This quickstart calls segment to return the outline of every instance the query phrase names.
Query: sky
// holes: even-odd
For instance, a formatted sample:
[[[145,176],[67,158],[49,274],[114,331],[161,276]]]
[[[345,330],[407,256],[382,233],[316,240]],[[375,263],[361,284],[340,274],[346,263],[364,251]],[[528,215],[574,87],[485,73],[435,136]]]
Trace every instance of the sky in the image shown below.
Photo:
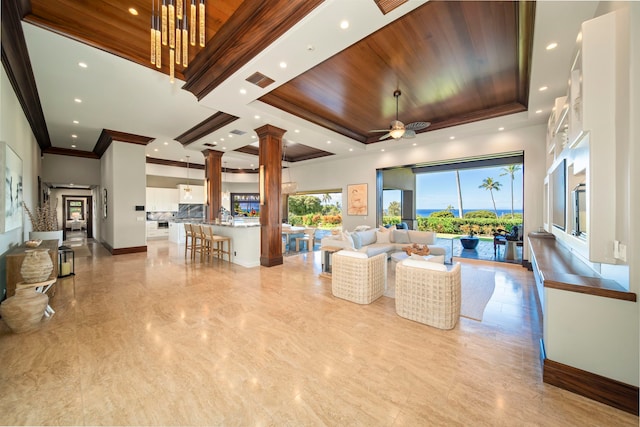
[[[511,179],[510,175],[500,176],[503,171],[503,167],[490,167],[483,168],[460,170],[460,181],[464,209],[482,209],[493,210],[490,191],[479,187],[485,178],[490,177],[502,184],[500,191],[493,191],[497,209],[511,209]],[[454,208],[458,207],[455,171],[445,171],[420,174],[416,175],[416,209],[444,209],[451,204]],[[513,182],[514,194],[514,209],[521,210],[523,202],[523,176],[521,168],[516,174]],[[383,206],[386,210],[390,202],[395,201],[400,202],[400,191],[385,191]]]

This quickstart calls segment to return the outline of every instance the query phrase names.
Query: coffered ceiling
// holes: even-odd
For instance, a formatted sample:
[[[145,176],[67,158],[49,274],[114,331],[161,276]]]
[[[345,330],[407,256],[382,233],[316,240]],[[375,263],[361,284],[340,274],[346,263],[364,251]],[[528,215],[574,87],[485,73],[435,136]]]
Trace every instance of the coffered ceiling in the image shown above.
[[[52,148],[68,154],[94,153],[104,129],[149,138],[147,156],[176,162],[190,154],[192,162],[203,163],[197,152],[208,149],[225,151],[224,160],[230,168],[252,169],[257,163],[257,141],[253,130],[266,122],[285,129],[290,161],[352,155],[381,146],[400,147],[409,143],[425,143],[464,123],[466,132],[495,131],[497,120],[513,128],[546,121],[554,97],[566,90],[566,73],[579,23],[591,17],[595,8],[591,2],[470,2],[413,0],[399,5],[384,15],[374,0],[268,0],[207,0],[207,47],[191,49],[189,68],[176,68],[176,84],[168,83],[166,62],[160,72],[149,61],[151,0],[21,0],[22,26]],[[387,128],[397,115],[393,91],[399,88],[398,119],[404,123],[427,120],[433,124],[411,141],[378,141],[381,134],[370,130]],[[548,39],[564,43],[555,58],[545,59],[543,43]],[[550,66],[562,71],[542,82],[552,90],[538,94],[538,81]],[[247,80],[258,73],[266,77],[259,86]],[[129,13],[130,6],[138,10],[137,17]],[[563,22],[563,28],[554,28],[555,22]]]

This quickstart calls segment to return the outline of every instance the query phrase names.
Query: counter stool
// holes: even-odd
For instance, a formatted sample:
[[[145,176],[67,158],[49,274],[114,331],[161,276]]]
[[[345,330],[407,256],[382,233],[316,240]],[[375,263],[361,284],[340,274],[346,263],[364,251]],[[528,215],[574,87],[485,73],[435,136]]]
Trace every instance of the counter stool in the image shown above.
[[[204,248],[205,242],[202,226],[199,224],[191,224],[192,235],[191,256],[192,260],[195,260],[196,256],[196,253],[200,252],[202,260],[205,250],[205,246]]]
[[[191,250],[192,255],[193,253],[193,232],[190,223],[184,223],[185,235],[185,253],[184,255],[186,259],[187,254],[187,250]]]

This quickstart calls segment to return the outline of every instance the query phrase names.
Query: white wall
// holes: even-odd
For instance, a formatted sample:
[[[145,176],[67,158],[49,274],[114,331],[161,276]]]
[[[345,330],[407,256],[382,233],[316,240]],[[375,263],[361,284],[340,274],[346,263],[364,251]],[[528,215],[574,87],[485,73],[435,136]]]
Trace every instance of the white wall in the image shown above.
[[[0,67],[0,141],[5,141],[22,160],[23,174],[23,201],[30,207],[38,206],[38,186],[37,177],[40,173],[40,151],[34,136],[17,98],[5,72],[4,67]],[[5,254],[9,249],[22,243],[27,237],[29,232],[32,228],[27,218],[23,215],[23,226],[0,234],[0,274],[0,299],[4,298],[6,286]]]
[[[500,153],[523,151],[525,160],[523,168],[524,178],[524,217],[525,234],[538,229],[543,224],[542,211],[543,183],[546,172],[545,163],[545,140],[546,130],[544,125],[537,125],[523,128],[453,140],[446,139],[439,142],[427,143],[421,142],[420,136],[411,141],[418,143],[415,147],[406,141],[398,142],[403,148],[382,152],[376,147],[368,147],[367,152],[357,158],[329,159],[301,165],[292,165],[291,172],[292,180],[298,182],[298,191],[311,191],[329,188],[343,188],[343,207],[346,208],[347,198],[346,190],[348,184],[368,183],[368,216],[348,216],[343,209],[343,227],[350,230],[361,224],[376,226],[376,169],[443,160],[447,160]],[[524,258],[528,260],[528,248],[524,247]]]
[[[79,185],[100,186],[100,160],[80,157],[75,157],[52,154],[44,154],[42,165],[42,181],[54,184],[62,184],[66,185],[71,183]]]

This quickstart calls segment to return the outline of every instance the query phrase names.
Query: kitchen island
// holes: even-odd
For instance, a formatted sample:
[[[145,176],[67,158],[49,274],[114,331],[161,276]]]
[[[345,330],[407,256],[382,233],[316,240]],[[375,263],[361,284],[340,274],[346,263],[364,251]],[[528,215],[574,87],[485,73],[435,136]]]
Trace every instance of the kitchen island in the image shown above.
[[[180,245],[185,245],[185,234],[184,223],[187,222],[211,226],[213,230],[214,235],[226,236],[231,238],[230,254],[231,262],[246,267],[256,267],[260,265],[260,227],[259,218],[235,218],[231,221],[222,223],[195,221],[174,221],[169,224],[169,240]]]

